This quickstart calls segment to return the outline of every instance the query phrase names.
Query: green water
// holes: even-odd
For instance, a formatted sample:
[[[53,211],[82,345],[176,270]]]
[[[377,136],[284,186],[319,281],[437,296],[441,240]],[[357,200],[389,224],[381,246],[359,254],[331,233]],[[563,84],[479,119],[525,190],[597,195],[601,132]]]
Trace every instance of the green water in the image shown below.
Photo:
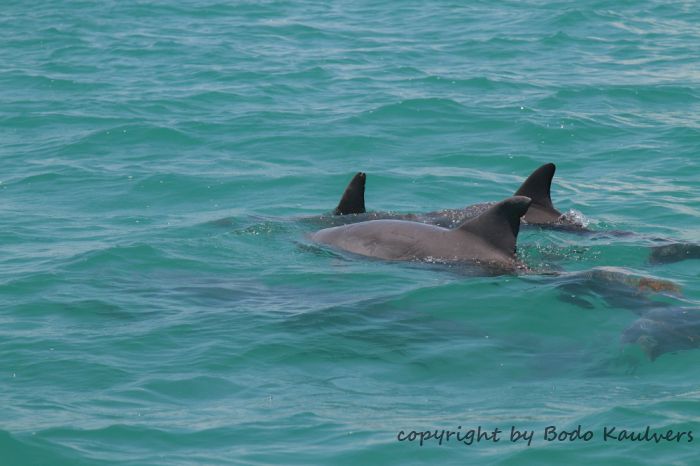
[[[569,299],[560,279],[549,276],[467,277],[452,269],[364,260],[313,247],[304,236],[315,228],[301,219],[331,210],[354,172],[366,171],[369,209],[420,212],[501,199],[513,193],[527,174],[545,162],[558,164],[551,195],[560,210],[579,212],[592,229],[631,231],[633,236],[604,237],[535,230],[520,233],[520,257],[543,270],[586,271],[596,267],[620,267],[628,274],[672,281],[682,293],[654,293],[643,299],[696,310],[700,296],[697,259],[650,266],[648,256],[653,237],[696,243],[700,235],[700,5],[696,2],[353,2],[76,1],[32,2],[3,1],[0,23],[0,465],[297,465],[450,464],[499,465],[699,465],[700,350],[677,351],[649,360],[638,345],[622,345],[621,336],[643,310],[613,285],[582,283],[582,300]],[[504,429],[501,442],[398,442],[399,431],[456,430]],[[667,442],[603,441],[604,427],[642,431],[694,431],[699,439]],[[547,442],[541,434],[547,426],[594,431],[591,441]],[[510,427],[536,431],[531,445],[509,442]]]

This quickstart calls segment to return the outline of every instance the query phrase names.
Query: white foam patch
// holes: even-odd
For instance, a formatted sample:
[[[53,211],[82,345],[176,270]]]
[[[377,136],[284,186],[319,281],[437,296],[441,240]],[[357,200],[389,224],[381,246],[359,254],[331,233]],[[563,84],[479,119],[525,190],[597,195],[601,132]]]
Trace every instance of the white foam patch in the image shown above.
[[[591,222],[583,213],[577,210],[571,209],[561,215],[566,222],[582,226],[583,227],[588,227]]]

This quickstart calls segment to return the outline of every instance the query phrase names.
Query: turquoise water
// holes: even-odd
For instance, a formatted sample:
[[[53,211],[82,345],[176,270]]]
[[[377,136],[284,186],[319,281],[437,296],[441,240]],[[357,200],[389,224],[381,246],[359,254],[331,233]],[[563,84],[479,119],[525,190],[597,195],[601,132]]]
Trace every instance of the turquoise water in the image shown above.
[[[621,333],[637,319],[640,305],[613,285],[582,283],[583,299],[569,299],[560,279],[549,276],[467,277],[450,269],[363,260],[312,247],[304,237],[314,226],[300,219],[332,210],[349,178],[359,169],[368,173],[367,204],[370,209],[419,212],[503,199],[540,163],[557,163],[553,200],[561,210],[580,212],[592,229],[635,231],[632,237],[594,237],[527,229],[519,238],[521,257],[543,270],[586,271],[596,267],[619,267],[627,274],[673,281],[683,291],[643,297],[670,307],[699,308],[698,260],[650,266],[649,246],[655,236],[694,243],[700,235],[700,9],[696,2],[346,2],[74,1],[29,3],[9,0],[0,12],[0,355],[0,452],[2,465],[122,465],[269,464],[698,465],[698,442],[604,442],[602,429],[700,431],[700,349],[667,353],[652,362],[638,345],[622,345]],[[532,443],[478,442],[397,441],[399,431],[458,430],[472,429],[535,430]],[[541,434],[547,426],[594,431],[592,441],[547,442]]]

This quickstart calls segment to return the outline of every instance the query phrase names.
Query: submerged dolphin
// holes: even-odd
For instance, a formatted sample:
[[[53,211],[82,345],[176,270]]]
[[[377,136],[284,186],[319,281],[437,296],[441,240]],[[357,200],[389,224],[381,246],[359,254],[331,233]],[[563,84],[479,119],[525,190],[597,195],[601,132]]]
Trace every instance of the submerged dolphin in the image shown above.
[[[491,207],[495,203],[484,203],[471,205],[460,209],[447,209],[420,214],[405,214],[389,212],[366,212],[364,193],[365,195],[366,173],[358,172],[347,186],[338,205],[333,211],[333,217],[329,219],[331,224],[344,224],[379,219],[389,219],[406,220],[453,228],[461,224],[466,220],[476,217]],[[533,171],[513,195],[532,198],[532,203],[522,220],[526,224],[558,229],[586,231],[585,227],[572,220],[555,208],[551,200],[551,183],[557,167],[552,163],[548,163]]]
[[[673,242],[673,243],[652,247],[649,260],[651,264],[663,264],[676,262],[687,259],[700,259],[700,245],[689,243],[685,243]]]
[[[700,310],[691,308],[660,307],[645,313],[629,327],[624,331],[620,341],[624,344],[629,343],[637,343],[652,361],[664,353],[676,352],[700,347]]]
[[[679,286],[672,282],[647,276],[638,276],[626,270],[615,267],[606,267],[560,276],[557,288],[561,290],[560,300],[588,309],[595,309],[595,298],[601,298],[609,308],[628,309],[639,317],[624,331],[620,339],[622,344],[638,344],[652,361],[664,354],[700,347],[700,309],[695,305],[691,307],[679,305],[678,300],[686,305],[687,301],[680,299],[681,290]],[[662,293],[668,299],[663,301],[652,299],[651,294]],[[676,303],[667,301],[671,297]]]
[[[488,267],[512,271],[521,267],[516,257],[516,241],[520,226],[520,218],[525,215],[532,202],[530,198],[522,196],[514,196],[489,207],[480,215],[464,222],[457,228],[449,229],[438,226],[402,220],[374,220],[324,229],[310,235],[313,241],[358,254],[387,260],[474,263]]]

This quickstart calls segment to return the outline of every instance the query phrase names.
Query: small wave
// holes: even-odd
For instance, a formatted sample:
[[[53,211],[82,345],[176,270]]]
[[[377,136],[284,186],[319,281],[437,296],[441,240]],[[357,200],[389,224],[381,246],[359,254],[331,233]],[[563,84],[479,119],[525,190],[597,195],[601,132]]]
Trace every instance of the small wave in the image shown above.
[[[401,126],[405,126],[407,121],[414,119],[426,120],[424,119],[436,120],[435,124],[445,120],[464,121],[460,118],[466,111],[466,107],[459,103],[451,99],[439,98],[421,98],[417,99],[408,99],[395,103],[387,104],[371,110],[366,111],[358,115],[351,117],[349,121],[355,123],[369,123],[384,120],[398,120],[401,124]]]
[[[17,128],[29,128],[34,129],[39,128],[54,129],[58,126],[71,126],[80,129],[89,127],[92,128],[103,126],[113,126],[127,123],[125,119],[111,117],[109,116],[92,115],[81,112],[72,113],[62,112],[49,112],[36,115],[12,115],[5,117],[0,117],[0,122],[3,126]]]
[[[89,81],[81,81],[74,79],[70,79],[47,75],[38,75],[20,71],[20,72],[15,71],[4,75],[5,78],[9,78],[21,84],[24,89],[30,88],[38,90],[67,91],[72,91],[80,93],[111,88],[111,84]]]
[[[99,299],[81,299],[77,300],[62,302],[59,306],[64,309],[67,314],[81,321],[85,318],[92,318],[96,317],[110,320],[113,319],[130,319],[132,315],[118,305]]]
[[[541,102],[544,104],[549,100],[554,99],[564,101],[568,101],[577,100],[586,101],[592,98],[602,98],[617,101],[621,99],[626,99],[651,103],[662,103],[666,105],[673,101],[680,102],[696,101],[700,99],[700,94],[695,90],[686,86],[652,85],[629,86],[627,85],[613,85],[609,86],[581,86],[565,88],[559,90]]]
[[[521,91],[525,90],[542,89],[538,85],[521,81],[505,79],[498,79],[482,76],[464,79],[462,78],[455,78],[448,76],[443,77],[441,76],[430,75],[415,81],[419,81],[431,84],[442,84],[451,88],[464,89],[468,89],[478,91],[501,91],[505,92],[512,91]]]
[[[319,65],[312,67],[289,73],[283,73],[274,75],[275,79],[294,80],[309,80],[315,84],[318,82],[315,80],[327,80],[332,78],[332,74],[327,70]]]
[[[198,104],[210,104],[223,105],[228,103],[232,104],[246,99],[246,97],[240,94],[226,91],[216,90],[210,90],[208,91],[200,92],[189,95],[181,100]],[[170,104],[170,101],[164,101],[164,103]]]
[[[590,17],[590,10],[586,11],[578,9],[571,9],[562,12],[552,17],[550,21],[553,25],[570,27],[576,24],[589,21]]]
[[[42,439],[36,438],[33,433],[30,438],[25,435],[17,436],[0,429],[0,452],[2,452],[4,465],[40,465],[49,464],[53,466],[80,466],[89,464],[81,456],[77,451],[69,447],[54,445]]]
[[[138,265],[144,266],[148,264],[157,265],[162,265],[167,257],[164,251],[148,244],[133,244],[131,245],[109,246],[81,253],[71,258],[67,264],[69,268],[89,269],[107,267],[116,263],[125,263],[119,267],[130,267],[125,264]]]
[[[155,144],[163,144],[180,146],[184,145],[191,146],[201,143],[199,139],[185,132],[172,127],[143,124],[137,125],[122,125],[99,130],[82,137],[76,141],[61,147],[60,153],[73,155],[77,153],[91,154],[102,152],[105,145],[118,145],[123,147],[129,145],[141,144],[151,146]]]
[[[551,46],[561,46],[567,44],[578,42],[581,42],[582,40],[574,37],[562,31],[559,31],[553,34],[543,37],[540,41],[541,44]]]
[[[272,33],[282,35],[285,40],[310,40],[321,38],[329,37],[329,32],[323,29],[311,25],[289,20],[269,20],[261,22],[261,30],[266,30]]]

